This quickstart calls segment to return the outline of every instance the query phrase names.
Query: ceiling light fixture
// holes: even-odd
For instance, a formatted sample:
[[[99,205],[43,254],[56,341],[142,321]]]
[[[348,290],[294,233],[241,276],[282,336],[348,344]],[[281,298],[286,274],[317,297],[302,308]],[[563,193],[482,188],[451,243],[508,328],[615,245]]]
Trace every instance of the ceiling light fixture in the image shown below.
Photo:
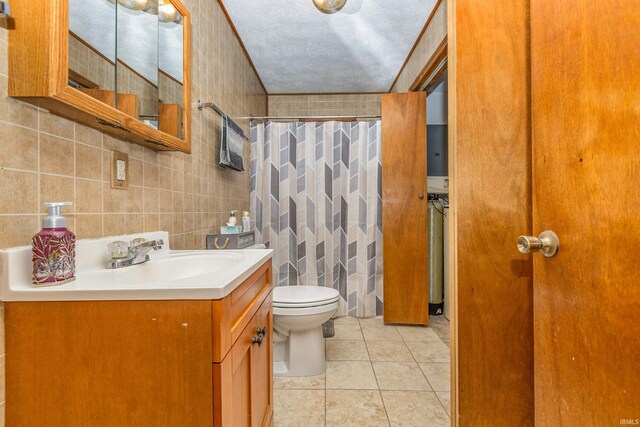
[[[178,14],[177,10],[173,4],[167,0],[159,0],[158,7],[158,18],[160,22],[167,23],[176,21]]]
[[[118,0],[118,4],[122,6],[131,10],[137,11],[141,11],[147,8],[149,1],[150,0]]]
[[[316,8],[322,12],[326,14],[332,14],[337,12],[341,10],[345,5],[347,0],[312,0]]]
[[[147,9],[149,5],[150,0],[117,0],[118,5],[131,10],[136,11],[143,11]],[[112,4],[116,4],[116,0],[106,0]]]

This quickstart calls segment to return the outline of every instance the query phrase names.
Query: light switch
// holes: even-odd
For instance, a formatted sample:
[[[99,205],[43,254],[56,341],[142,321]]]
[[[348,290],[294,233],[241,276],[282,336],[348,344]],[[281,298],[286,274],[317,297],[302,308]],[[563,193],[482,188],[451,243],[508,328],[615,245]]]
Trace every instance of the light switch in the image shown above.
[[[111,183],[111,187],[117,189],[127,189],[128,185],[127,179],[128,177],[128,154],[112,151]]]

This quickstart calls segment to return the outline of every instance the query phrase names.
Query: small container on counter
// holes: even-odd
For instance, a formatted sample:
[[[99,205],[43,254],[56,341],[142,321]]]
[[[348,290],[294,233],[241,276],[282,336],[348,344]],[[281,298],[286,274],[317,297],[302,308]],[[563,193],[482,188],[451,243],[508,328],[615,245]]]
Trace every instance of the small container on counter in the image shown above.
[[[250,231],[250,215],[248,211],[244,211],[242,215],[242,231],[245,232],[245,233]]]
[[[237,212],[238,211],[232,210],[230,213],[230,215],[228,221],[227,226],[236,226],[237,222],[237,216],[236,218]]]

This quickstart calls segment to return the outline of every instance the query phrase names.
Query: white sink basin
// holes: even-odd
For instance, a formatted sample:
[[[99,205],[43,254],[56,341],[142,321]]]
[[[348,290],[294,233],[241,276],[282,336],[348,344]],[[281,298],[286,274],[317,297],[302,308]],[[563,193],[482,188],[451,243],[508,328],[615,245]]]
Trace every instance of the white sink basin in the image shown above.
[[[132,284],[148,282],[165,282],[178,281],[182,283],[186,279],[190,279],[205,275],[210,275],[220,271],[234,268],[241,263],[244,257],[237,253],[225,253],[221,251],[209,251],[205,253],[186,251],[173,251],[154,257],[154,253],[150,254],[151,261],[133,266],[115,269],[103,269],[83,271],[76,275],[78,279],[97,283]]]
[[[76,280],[59,286],[35,287],[31,285],[31,246],[0,250],[0,299],[4,301],[60,301],[83,300],[147,300],[170,299],[219,299],[225,297],[262,265],[272,258],[272,250],[260,249],[215,251],[211,250],[191,251],[175,251],[169,249],[169,237],[166,231],[96,239],[78,240],[76,250]],[[111,270],[105,268],[107,260],[107,243],[116,240],[129,241],[138,236],[149,240],[163,239],[166,245],[160,250],[149,253],[150,261],[136,265]]]

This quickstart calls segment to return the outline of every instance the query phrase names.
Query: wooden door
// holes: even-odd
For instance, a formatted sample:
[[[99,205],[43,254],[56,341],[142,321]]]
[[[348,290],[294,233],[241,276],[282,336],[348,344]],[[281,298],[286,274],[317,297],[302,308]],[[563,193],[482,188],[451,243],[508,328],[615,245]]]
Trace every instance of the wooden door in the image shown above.
[[[454,295],[452,345],[452,416],[460,426],[530,426],[534,424],[533,372],[533,307],[531,258],[516,251],[514,239],[531,228],[531,172],[529,42],[529,0],[521,0],[497,3],[490,0],[449,0],[448,42],[449,46],[450,212],[451,248],[450,253]]]
[[[420,92],[386,94],[382,95],[382,215],[383,227],[384,323],[417,324],[428,325],[428,273],[427,269],[428,251],[427,245],[426,140],[426,92]]]
[[[553,2],[546,0],[531,0],[532,135],[533,141],[533,228],[536,234],[548,229],[556,232],[560,240],[560,250],[553,259],[534,254],[534,308],[535,414],[536,424],[542,426],[594,426],[638,424],[640,417],[640,277],[638,246],[640,239],[640,23],[640,2],[619,0],[602,2],[587,1]]]
[[[266,329],[267,333],[263,337],[261,345],[254,345],[252,349],[252,370],[251,389],[252,427],[262,427],[270,425],[273,409],[272,403],[273,389],[273,368],[272,345],[273,340],[272,331],[272,299],[270,295],[263,303],[260,309],[256,314],[254,324],[256,333]]]

